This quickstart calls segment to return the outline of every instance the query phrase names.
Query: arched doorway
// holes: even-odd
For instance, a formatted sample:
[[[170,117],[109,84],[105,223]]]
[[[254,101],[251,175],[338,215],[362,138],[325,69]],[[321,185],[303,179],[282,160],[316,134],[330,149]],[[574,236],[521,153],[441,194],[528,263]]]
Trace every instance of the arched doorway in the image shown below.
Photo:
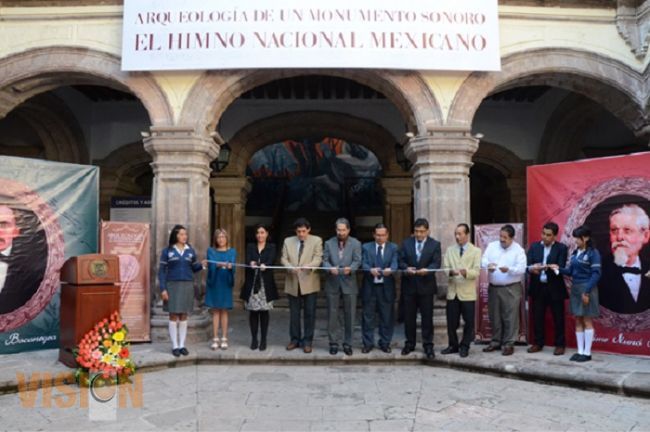
[[[278,239],[292,235],[292,222],[299,217],[305,217],[312,222],[312,233],[326,239],[333,234],[333,221],[343,216],[352,222],[352,234],[363,241],[370,241],[373,224],[383,222],[384,202],[379,179],[383,174],[381,165],[376,155],[363,146],[340,138],[312,136],[286,140],[266,146],[254,154],[249,162],[246,175],[252,180],[252,188],[247,201],[246,212],[247,240],[253,241],[253,226],[259,222],[271,227],[273,236]]]
[[[149,165],[151,157],[144,152],[141,133],[154,125],[170,125],[174,117],[164,94],[150,74],[130,74],[121,71],[119,58],[103,52],[70,47],[49,47],[41,49],[28,50],[2,59],[0,65],[0,154],[10,155],[84,164],[93,164],[101,166],[100,213],[102,218],[108,219],[110,197],[117,194],[151,194],[152,171]]]
[[[336,217],[350,217],[356,236],[369,241],[372,226],[379,222],[388,223],[394,241],[401,241],[410,228],[412,183],[410,173],[397,163],[396,146],[403,138],[407,128],[399,109],[381,92],[352,80],[334,76],[306,75],[272,81],[244,92],[222,115],[217,129],[232,148],[229,164],[211,180],[215,202],[215,225],[231,230],[236,247],[243,248],[247,230],[265,213],[265,221],[274,225],[278,243],[290,233],[291,224],[298,215],[309,217],[314,227],[313,232],[326,238],[334,234],[332,226]],[[265,187],[273,193],[272,208],[265,208],[249,201],[256,198]],[[258,158],[267,158],[283,156],[289,166],[270,169],[268,164],[260,164]],[[292,189],[295,184],[310,184],[312,189]],[[352,168],[369,163],[371,159],[374,167],[361,170]],[[305,200],[296,199],[302,194]]]
[[[28,157],[53,161],[96,165],[100,167],[100,217],[108,221],[111,198],[116,196],[151,195],[151,182],[153,177],[150,165],[151,157],[144,151],[140,134],[150,126],[150,121],[144,105],[132,94],[101,85],[72,84],[54,88],[34,96],[21,103],[0,120],[0,152],[5,155]],[[149,184],[142,184],[142,179],[148,179]]]
[[[503,184],[489,194],[492,208],[484,204],[485,212],[474,211],[477,221],[494,219],[494,207],[498,202],[503,219],[495,222],[524,222],[526,218],[526,192],[525,167],[534,164],[567,161],[581,158],[630,153],[646,149],[643,132],[646,121],[641,104],[643,79],[639,74],[623,65],[590,53],[551,49],[514,54],[504,59],[502,72],[471,74],[457,94],[450,110],[449,121],[454,124],[471,124],[473,133],[482,135],[480,146],[474,158],[477,167],[472,170],[472,189],[476,192],[485,189],[486,180]],[[504,202],[503,197],[508,195],[510,202]],[[472,208],[480,208],[473,203]]]

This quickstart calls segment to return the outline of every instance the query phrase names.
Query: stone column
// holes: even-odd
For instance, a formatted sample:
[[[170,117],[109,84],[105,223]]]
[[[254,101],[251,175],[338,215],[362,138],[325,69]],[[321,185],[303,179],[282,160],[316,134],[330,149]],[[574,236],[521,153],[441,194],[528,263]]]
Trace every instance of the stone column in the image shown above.
[[[177,126],[151,127],[151,136],[144,139],[144,148],[153,158],[152,166],[154,177],[152,199],[153,245],[157,255],[167,244],[170,230],[176,224],[181,224],[187,227],[190,241],[199,255],[203,257],[210,242],[210,209],[209,182],[210,170],[209,163],[218,156],[219,146],[211,137],[198,134],[191,127]]]
[[[225,229],[229,232],[231,246],[235,248],[237,252],[238,262],[244,262],[245,246],[245,218],[247,197],[252,188],[252,182],[246,177],[215,177],[210,179],[210,185],[214,191],[214,199],[216,227]],[[235,300],[239,298],[239,292],[244,280],[244,273],[243,269],[238,269],[236,273],[235,283],[233,295]]]
[[[470,224],[470,202],[469,171],[472,164],[472,157],[478,148],[478,139],[472,137],[470,130],[465,128],[436,126],[429,128],[426,136],[417,136],[411,139],[406,148],[406,155],[414,164],[412,169],[414,185],[414,218],[423,217],[429,220],[432,235],[442,242],[443,253],[448,246],[454,243],[454,229],[457,224],[463,222]]]
[[[187,227],[190,242],[200,257],[204,257],[209,243],[210,231],[209,163],[218,156],[219,146],[211,137],[197,133],[193,128],[181,126],[166,126],[162,127],[151,127],[151,135],[143,140],[145,149],[153,158],[152,167],[154,175],[152,198],[152,294],[158,294],[157,268],[160,250],[167,245],[169,233],[174,225],[181,224]],[[204,341],[210,337],[211,329],[209,318],[198,310],[190,317],[187,339],[188,343]],[[170,338],[167,333],[167,314],[162,311],[159,302],[155,302],[152,314],[152,341],[166,341]]]
[[[384,221],[390,232],[391,240],[399,245],[411,232],[413,199],[412,201],[413,183],[412,178],[395,177],[397,178],[381,178],[381,185],[385,194],[385,204]]]

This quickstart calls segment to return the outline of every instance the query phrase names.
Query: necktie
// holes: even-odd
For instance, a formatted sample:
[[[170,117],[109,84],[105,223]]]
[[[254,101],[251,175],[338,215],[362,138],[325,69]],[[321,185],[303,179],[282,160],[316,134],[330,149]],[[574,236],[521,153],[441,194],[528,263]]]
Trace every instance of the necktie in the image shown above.
[[[420,260],[422,249],[422,242],[417,242],[416,245],[416,257],[418,261]]]
[[[462,257],[464,252],[464,249],[461,245],[460,250],[459,252],[461,257]]]
[[[382,245],[378,245],[376,256],[375,267],[378,268],[383,268],[383,262],[382,249],[383,249]]]
[[[8,263],[10,258],[11,257],[1,254],[0,255],[0,262],[3,262]]]
[[[338,251],[339,261],[340,261],[343,259],[345,244],[344,242],[339,241]]]
[[[640,275],[642,272],[640,268],[634,267],[620,267],[622,273],[627,273]]]
[[[300,242],[298,257],[299,264],[304,250],[304,242],[302,239]]]

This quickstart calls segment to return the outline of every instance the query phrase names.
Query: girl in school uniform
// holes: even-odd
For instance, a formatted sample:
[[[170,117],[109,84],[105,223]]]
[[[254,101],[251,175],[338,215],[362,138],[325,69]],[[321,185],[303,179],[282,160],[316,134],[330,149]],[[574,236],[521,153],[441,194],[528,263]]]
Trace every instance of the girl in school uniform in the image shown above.
[[[245,261],[250,267],[246,268],[245,284],[239,298],[245,301],[245,307],[249,312],[249,322],[251,334],[251,343],[250,348],[253,350],[258,349],[262,351],[266,350],[269,319],[269,312],[273,307],[273,301],[279,298],[273,275],[273,270],[266,267],[274,264],[276,257],[276,248],[275,244],[267,242],[269,234],[268,230],[264,225],[258,224],[255,231],[256,242],[247,244]],[[261,329],[261,339],[258,340],[258,329]]]
[[[601,257],[599,251],[595,249],[591,237],[591,230],[583,224],[572,232],[576,248],[571,256],[569,266],[560,269],[558,265],[550,265],[551,268],[571,277],[572,283],[570,294],[570,309],[575,318],[575,328],[578,352],[571,357],[571,361],[582,362],[591,361],[591,349],[594,337],[593,319],[599,315],[599,305],[597,284],[601,275]]]
[[[172,354],[177,357],[190,354],[185,345],[187,331],[187,318],[193,308],[194,298],[193,273],[200,271],[203,267],[197,258],[196,252],[188,243],[188,237],[187,230],[181,225],[175,225],[171,231],[167,248],[162,249],[159,268],[159,282],[162,299],[167,302],[169,314],[169,332],[172,343]]]
[[[210,347],[214,350],[220,348],[224,350],[228,348],[228,312],[233,306],[233,290],[236,256],[235,248],[229,248],[229,239],[227,231],[223,229],[217,229],[214,234],[213,241],[213,247],[208,248],[207,254],[208,268],[205,303],[211,310],[213,322],[213,342]],[[223,337],[219,338],[219,329],[220,325]]]

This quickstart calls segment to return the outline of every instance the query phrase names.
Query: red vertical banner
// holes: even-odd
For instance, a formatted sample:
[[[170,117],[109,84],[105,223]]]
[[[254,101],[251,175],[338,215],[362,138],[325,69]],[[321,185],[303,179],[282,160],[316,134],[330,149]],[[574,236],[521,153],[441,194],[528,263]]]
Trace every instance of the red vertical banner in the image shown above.
[[[121,290],[120,299],[120,311],[123,320],[128,327],[130,340],[135,341],[150,341],[150,225],[145,223],[119,222],[110,222],[102,221],[101,226],[101,232],[100,241],[101,253],[116,255],[119,257]]]
[[[482,268],[479,277],[477,301],[475,311],[476,334],[475,341],[490,342],[492,335],[492,331],[489,319],[488,306],[488,290],[489,282],[487,269]],[[474,225],[475,239],[475,244],[484,252],[490,242],[499,241],[500,228],[505,224]],[[522,301],[520,307],[520,320],[518,342],[526,342],[526,330],[527,326],[526,313],[525,293],[522,291]],[[524,229],[524,225],[520,223],[509,223],[515,228],[515,241],[524,247],[523,239]],[[524,287],[524,280],[522,277],[522,287]]]
[[[601,254],[603,271],[598,286],[600,314],[594,321],[595,331],[594,350],[625,354],[650,355],[650,230],[647,223],[650,212],[650,152],[628,155],[528,167],[527,172],[529,238],[538,238],[544,223],[551,220],[560,226],[559,240],[569,246],[569,253],[576,249],[571,234],[576,227],[585,224],[590,227],[595,245]],[[567,305],[566,335],[568,346],[575,346],[574,320]]]

